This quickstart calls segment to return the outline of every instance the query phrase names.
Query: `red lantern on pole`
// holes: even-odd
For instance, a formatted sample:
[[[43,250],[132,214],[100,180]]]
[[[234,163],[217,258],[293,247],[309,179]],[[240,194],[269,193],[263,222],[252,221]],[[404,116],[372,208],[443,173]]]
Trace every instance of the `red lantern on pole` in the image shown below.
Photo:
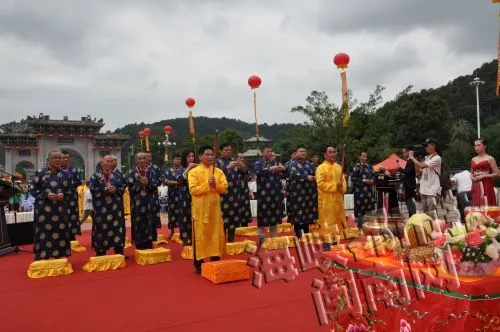
[[[335,55],[333,61],[334,63],[337,67],[338,68],[343,70],[347,68],[350,60],[350,57],[345,53],[339,53]]]
[[[164,132],[167,134],[170,134],[172,131],[172,127],[170,125],[166,125],[164,128]]]
[[[151,132],[151,129],[150,128],[146,128],[143,130],[144,136],[150,136]]]
[[[248,84],[251,88],[253,90],[259,88],[262,82],[261,78],[255,75],[251,75],[248,80]],[[256,136],[257,140],[258,140],[260,136],[258,123],[257,114],[256,97],[256,93],[254,90],[253,95],[253,102],[254,114],[256,125],[255,123],[256,129]]]
[[[138,137],[142,137],[140,138],[144,137],[144,131],[139,131],[138,135],[140,136]]]
[[[256,76],[257,75],[253,75],[249,77],[248,82],[248,83],[252,90],[253,89],[259,88],[262,82],[260,77]]]
[[[195,99],[194,99],[190,97],[185,100],[185,104],[186,104],[188,108],[190,108],[194,107],[195,103]]]

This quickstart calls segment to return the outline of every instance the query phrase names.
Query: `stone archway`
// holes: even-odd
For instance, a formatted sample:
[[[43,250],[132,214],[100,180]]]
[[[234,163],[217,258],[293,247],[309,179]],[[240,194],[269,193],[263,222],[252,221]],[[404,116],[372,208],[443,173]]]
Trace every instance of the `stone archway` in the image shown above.
[[[30,161],[24,160],[23,160],[16,164],[15,169],[16,172],[20,170],[22,170],[25,174],[26,175],[25,180],[27,180],[31,179],[34,175],[36,171],[35,165]]]

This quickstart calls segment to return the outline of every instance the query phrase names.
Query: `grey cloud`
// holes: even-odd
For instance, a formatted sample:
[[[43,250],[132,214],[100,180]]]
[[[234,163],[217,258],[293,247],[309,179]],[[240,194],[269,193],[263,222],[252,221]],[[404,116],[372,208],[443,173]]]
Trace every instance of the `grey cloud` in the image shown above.
[[[427,28],[432,30],[443,38],[450,48],[457,52],[477,53],[490,51],[492,43],[496,40],[498,33],[497,23],[495,17],[497,8],[490,1],[462,0],[453,1],[431,0],[406,1],[392,0],[372,0],[368,1],[354,0],[344,4],[324,0],[321,6],[317,23],[318,29],[323,32],[333,35],[337,34],[367,32],[365,33],[383,35],[387,38],[393,38],[409,32],[417,28]],[[446,40],[446,37],[451,37],[451,40]]]

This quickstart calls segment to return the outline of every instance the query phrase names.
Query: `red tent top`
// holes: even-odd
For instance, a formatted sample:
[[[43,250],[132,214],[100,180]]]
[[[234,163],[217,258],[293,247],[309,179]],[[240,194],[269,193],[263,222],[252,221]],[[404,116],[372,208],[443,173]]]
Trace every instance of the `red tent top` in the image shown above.
[[[373,166],[373,169],[376,170],[381,167],[384,167],[386,171],[392,172],[396,172],[398,169],[398,167],[404,168],[406,165],[406,161],[402,159],[395,154],[393,154],[390,156],[385,160]],[[397,161],[399,161],[399,165],[398,163]]]

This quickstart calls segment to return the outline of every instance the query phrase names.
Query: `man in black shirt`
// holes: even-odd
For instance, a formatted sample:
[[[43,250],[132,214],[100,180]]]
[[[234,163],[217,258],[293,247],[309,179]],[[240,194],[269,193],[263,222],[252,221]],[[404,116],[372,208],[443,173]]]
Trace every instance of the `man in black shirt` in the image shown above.
[[[402,151],[403,157],[407,162],[405,167],[403,170],[401,167],[397,170],[403,174],[403,185],[405,196],[405,201],[408,209],[409,217],[416,213],[416,205],[415,201],[416,193],[416,175],[415,166],[412,159],[409,158],[409,154],[411,147],[406,146]]]

